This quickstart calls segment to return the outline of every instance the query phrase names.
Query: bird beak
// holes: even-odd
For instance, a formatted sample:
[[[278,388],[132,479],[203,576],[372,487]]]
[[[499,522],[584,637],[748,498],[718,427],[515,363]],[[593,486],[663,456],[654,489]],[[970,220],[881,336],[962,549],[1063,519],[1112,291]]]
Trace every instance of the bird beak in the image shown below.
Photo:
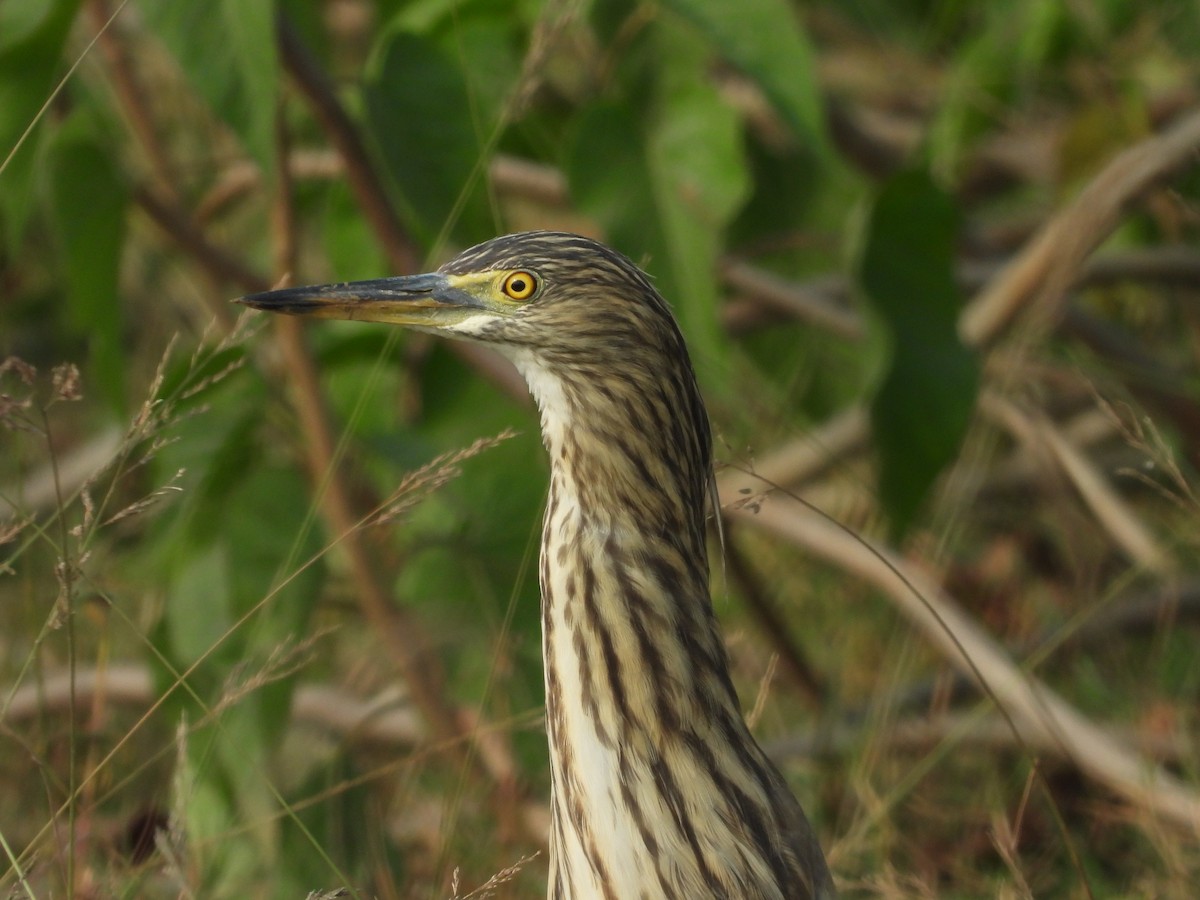
[[[488,306],[475,294],[455,285],[455,278],[441,273],[417,275],[335,284],[288,288],[249,295],[234,301],[259,310],[309,317],[389,323],[438,330],[457,324],[470,317],[489,311]]]

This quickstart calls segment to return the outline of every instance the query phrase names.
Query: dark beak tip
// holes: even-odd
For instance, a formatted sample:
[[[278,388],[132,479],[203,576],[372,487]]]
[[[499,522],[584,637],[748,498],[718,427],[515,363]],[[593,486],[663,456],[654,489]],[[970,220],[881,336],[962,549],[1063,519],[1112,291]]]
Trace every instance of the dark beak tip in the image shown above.
[[[234,299],[230,302],[260,311],[279,312],[287,312],[299,305],[283,291],[270,291],[241,296]]]
[[[238,297],[232,300],[232,303],[256,309],[263,309],[268,302],[269,294],[263,293],[256,293]]]

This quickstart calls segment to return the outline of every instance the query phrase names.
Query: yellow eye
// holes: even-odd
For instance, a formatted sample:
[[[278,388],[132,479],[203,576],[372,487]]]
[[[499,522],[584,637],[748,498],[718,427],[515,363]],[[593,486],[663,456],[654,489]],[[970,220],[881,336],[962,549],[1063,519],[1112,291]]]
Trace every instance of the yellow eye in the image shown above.
[[[501,285],[502,292],[511,299],[521,301],[527,300],[536,292],[538,285],[537,277],[532,273],[525,271],[518,271],[509,274],[505,277]]]

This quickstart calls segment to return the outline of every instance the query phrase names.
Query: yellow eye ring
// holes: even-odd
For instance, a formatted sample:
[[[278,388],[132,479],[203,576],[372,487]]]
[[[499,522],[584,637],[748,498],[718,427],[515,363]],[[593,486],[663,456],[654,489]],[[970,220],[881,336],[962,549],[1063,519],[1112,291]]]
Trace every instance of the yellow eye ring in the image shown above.
[[[523,301],[530,299],[538,289],[538,279],[533,273],[526,271],[517,271],[506,275],[501,284],[501,291],[512,300]]]

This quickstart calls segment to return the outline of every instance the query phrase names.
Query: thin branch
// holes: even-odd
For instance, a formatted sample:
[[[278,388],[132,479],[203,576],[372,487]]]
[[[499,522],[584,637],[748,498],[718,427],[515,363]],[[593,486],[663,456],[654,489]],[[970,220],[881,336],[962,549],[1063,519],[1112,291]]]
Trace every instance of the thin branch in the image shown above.
[[[826,469],[866,447],[869,436],[869,420],[865,409],[856,405],[834,416],[820,427],[791,441],[742,467],[731,466],[722,471],[718,480],[722,504],[743,502],[749,496],[761,493],[765,484],[793,487],[814,478]]]
[[[1117,155],[1084,189],[1075,200],[1048,222],[1039,233],[969,305],[960,318],[959,330],[965,344],[973,346],[989,345],[1002,336],[1019,316],[1036,313],[1043,322],[1054,322],[1058,317],[1066,291],[1078,277],[1086,257],[1115,229],[1125,208],[1179,168],[1197,162],[1200,149],[1200,111],[1192,111],[1163,133],[1152,136]]]
[[[290,706],[293,725],[323,730],[343,741],[377,744],[394,748],[414,748],[428,741],[428,731],[402,691],[391,688],[367,700],[339,688],[318,684],[298,686]],[[148,667],[141,663],[117,662],[104,667],[79,667],[75,676],[75,704],[79,711],[90,708],[101,695],[107,705],[143,711],[153,704],[157,696],[154,680]],[[47,715],[67,715],[71,707],[71,673],[64,670],[45,674],[35,683],[24,684],[12,692],[7,708],[0,710],[0,719],[8,728]]]
[[[758,622],[760,633],[774,649],[791,680],[815,706],[822,706],[828,695],[827,687],[819,674],[810,664],[801,647],[793,640],[786,622],[735,540],[730,539],[725,545],[725,559],[729,567],[729,572],[747,606]]]
[[[1074,487],[1095,518],[1127,555],[1146,570],[1162,576],[1175,571],[1174,562],[1133,511],[1073,443],[1045,416],[1027,414],[1014,404],[994,392],[986,391],[980,397],[981,409],[1027,445],[1040,445]]]
[[[153,181],[153,187],[134,187],[133,199],[184,251],[190,254],[209,278],[218,283],[233,282],[249,292],[262,289],[263,280],[238,258],[210,243],[202,230],[184,207],[178,192],[169,157],[159,137],[152,112],[127,51],[122,36],[111,24],[118,13],[112,13],[106,0],[90,0],[89,8],[97,28],[96,40],[101,48],[111,76],[115,95],[129,123],[137,144],[146,156]],[[204,294],[206,307],[225,332],[232,329],[235,318],[228,305],[213,291]]]
[[[304,437],[304,449],[320,507],[331,533],[340,537],[339,545],[348,563],[356,597],[364,615],[382,639],[415,701],[436,737],[456,746],[463,734],[458,713],[446,694],[443,674],[427,637],[420,625],[407,610],[392,603],[388,592],[377,576],[378,569],[365,546],[358,524],[364,517],[355,511],[342,475],[340,455],[318,375],[304,340],[303,324],[297,319],[280,315],[272,319],[283,362],[284,373]],[[272,215],[277,270],[283,279],[293,266],[296,248],[295,231],[287,166],[282,167]],[[283,143],[287,131],[281,121],[277,130]]]
[[[790,318],[811,323],[847,340],[860,340],[866,335],[861,317],[857,311],[838,301],[824,285],[795,284],[769,272],[734,258],[725,258],[720,265],[720,275],[726,286],[752,298],[763,307],[785,313]]]
[[[896,720],[881,726],[879,722],[861,716],[799,732],[767,743],[764,748],[774,760],[839,758],[859,752],[866,741],[884,745],[895,751],[920,751],[949,742],[956,746],[971,746],[998,751],[1020,752],[1021,748],[1007,722],[1001,716],[968,711],[929,716],[919,715]],[[1149,734],[1117,724],[1101,726],[1140,754],[1160,762],[1179,762],[1187,759],[1193,749],[1185,737]],[[1043,731],[1025,736],[1028,748],[1053,758],[1062,758],[1062,745]]]
[[[464,768],[497,786],[492,798],[499,806],[515,799],[515,769],[510,750],[486,724],[457,707],[447,691],[444,670],[418,617],[391,601],[390,592],[379,576],[380,567],[365,543],[361,525],[369,520],[356,509],[343,473],[343,462],[316,369],[305,343],[303,325],[299,320],[283,316],[272,319],[287,381],[303,434],[308,466],[322,514],[331,533],[340,536],[339,545],[347,561],[360,609],[387,649],[415,704],[433,733]],[[280,177],[273,209],[276,267],[281,279],[296,266],[296,230],[287,157],[287,131],[281,116],[277,127]],[[473,744],[478,753],[468,752]]]
[[[387,189],[377,173],[358,129],[338,100],[333,85],[284,14],[277,16],[277,33],[282,61],[297,87],[309,103],[324,132],[341,157],[348,183],[359,207],[386,254],[393,272],[399,274],[418,272],[424,267],[423,256],[390,204]],[[477,345],[452,342],[450,349],[512,398],[525,405],[530,402],[524,382],[509,363],[492,350]]]
[[[237,289],[250,293],[269,290],[271,285],[266,278],[249,267],[236,256],[210,242],[202,230],[181,210],[145,186],[134,188],[134,200],[161,228],[213,278],[235,285]],[[224,327],[231,328],[235,319],[228,302],[212,304],[212,311]]]
[[[419,622],[404,607],[394,604],[375,574],[378,570],[364,543],[358,524],[362,517],[355,514],[337,462],[336,443],[311,355],[304,344],[302,327],[297,320],[279,316],[274,320],[284,368],[301,426],[310,474],[319,487],[318,501],[331,533],[339,538],[339,546],[346,559],[360,607],[386,647],[418,706],[437,738],[451,740],[462,736],[458,715],[445,690],[443,677],[434,651]]]
[[[547,207],[566,208],[570,201],[568,186],[565,175],[555,167],[513,156],[497,154],[492,158],[489,168],[489,178],[497,193],[517,195],[527,200]]]
[[[160,139],[150,107],[126,49],[124,38],[112,22],[113,16],[107,0],[90,0],[88,6],[98,34],[99,45],[110,72],[117,97],[140,147],[145,154],[156,190],[177,204],[179,199],[169,157]]]
[[[888,594],[894,603],[955,668],[973,681],[980,677],[1010,718],[1025,742],[1036,747],[1051,741],[1084,772],[1132,802],[1190,830],[1200,829],[1200,797],[1194,789],[1134,752],[1112,734],[1096,725],[1046,686],[1020,670],[1001,647],[937,585],[890,549],[857,537],[792,501],[771,497],[752,507],[732,508],[726,515],[776,534]],[[739,498],[727,494],[722,500],[733,502]]]
[[[424,257],[390,205],[386,189],[377,176],[369,154],[358,129],[337,98],[335,87],[285,15],[277,15],[277,31],[281,60],[296,86],[309,104],[323,131],[338,152],[343,164],[348,184],[360,209],[380,242],[394,272],[400,274],[421,271]]]
[[[1194,290],[1200,285],[1200,254],[1193,246],[1168,245],[1164,246],[1128,249],[1091,258],[1080,281],[1080,286],[1090,286],[1125,281],[1133,281],[1177,286]]]
[[[1102,604],[1089,604],[1084,615],[1075,617],[1070,623],[1050,626],[1010,650],[1013,656],[1046,659],[1049,652],[1058,657],[1090,649],[1110,650],[1116,643],[1179,623],[1200,624],[1200,580],[1194,577],[1179,584],[1171,580]],[[930,678],[924,678],[891,690],[888,704],[900,711],[925,712],[935,707],[946,708],[973,702],[979,696],[968,677],[955,673],[948,683],[944,672]],[[849,709],[840,716],[842,723],[856,728],[869,717],[864,710]],[[1012,744],[1011,730],[1006,742]]]

